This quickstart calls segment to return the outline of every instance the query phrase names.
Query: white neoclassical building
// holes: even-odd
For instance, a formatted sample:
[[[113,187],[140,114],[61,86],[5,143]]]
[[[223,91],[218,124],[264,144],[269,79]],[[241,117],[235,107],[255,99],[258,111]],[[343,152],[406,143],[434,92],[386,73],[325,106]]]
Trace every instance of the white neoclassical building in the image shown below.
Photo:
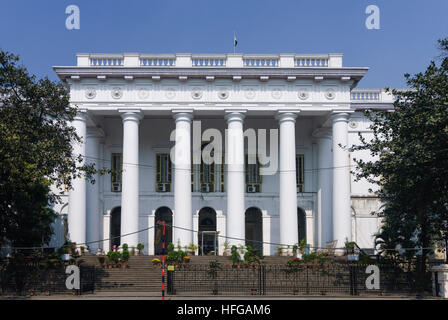
[[[65,236],[79,244],[88,242],[90,250],[109,250],[111,246],[126,243],[132,246],[142,243],[146,254],[158,254],[161,248],[159,221],[167,221],[167,240],[182,246],[196,244],[205,253],[215,249],[221,254],[226,241],[230,244],[250,244],[263,250],[264,255],[273,255],[279,246],[292,245],[303,239],[313,247],[325,247],[327,242],[337,240],[337,247],[343,247],[346,240],[356,241],[361,248],[374,248],[374,235],[380,229],[380,219],[370,213],[379,207],[379,200],[369,192],[370,185],[364,181],[355,181],[353,157],[369,157],[368,153],[351,154],[344,146],[359,143],[358,132],[369,138],[369,122],[363,115],[363,109],[392,109],[392,97],[381,90],[355,89],[369,68],[343,66],[342,54],[305,55],[293,54],[263,55],[229,54],[162,54],[78,54],[76,66],[58,66],[53,69],[70,90],[70,102],[80,110],[73,124],[84,143],[74,145],[74,150],[99,168],[113,168],[114,174],[97,176],[95,185],[79,178],[55,208],[60,213],[53,245],[62,245]],[[206,150],[217,160],[211,163],[203,158]],[[212,142],[223,145],[222,155],[212,147]]]

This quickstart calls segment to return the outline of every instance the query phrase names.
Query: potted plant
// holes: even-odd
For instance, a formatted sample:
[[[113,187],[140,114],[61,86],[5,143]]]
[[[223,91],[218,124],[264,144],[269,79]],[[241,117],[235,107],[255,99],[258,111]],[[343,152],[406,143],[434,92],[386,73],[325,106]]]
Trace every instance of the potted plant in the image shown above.
[[[239,245],[238,249],[240,256],[240,260],[244,260],[245,248],[243,245]]]
[[[294,244],[292,248],[293,250],[293,256],[297,256],[299,248],[299,244]]]
[[[214,287],[212,291],[213,296],[218,294],[218,283],[216,279],[217,279],[218,275],[218,271],[221,270],[220,262],[217,260],[213,260],[209,262],[209,269],[208,274],[212,280],[216,280],[214,282]]]
[[[68,243],[61,247],[59,251],[61,255],[61,260],[64,261],[69,261],[71,258],[70,252],[71,244],[69,245]]]
[[[355,253],[355,249],[356,243],[352,241],[353,242],[347,241],[346,240],[345,245],[346,254],[349,255],[349,254],[352,255]]]
[[[231,248],[231,254],[232,262],[232,266],[235,268],[238,264],[240,260],[240,254],[238,253],[238,249],[234,244]]]
[[[138,255],[141,255],[142,253],[143,248],[144,250],[144,245],[142,243],[138,243],[137,247],[138,253]]]
[[[85,253],[85,248],[86,250],[85,246],[80,246],[81,254],[82,255],[86,254]]]
[[[185,263],[185,267],[188,268],[188,266],[191,260],[191,257],[190,256],[186,256],[183,258]]]
[[[277,246],[277,252],[279,256],[282,256],[283,252],[283,247],[279,246]]]
[[[196,251],[198,248],[198,246],[193,243],[190,243],[188,247],[187,248],[187,252],[188,254],[193,256],[194,254],[195,256]]]
[[[130,255],[129,251],[128,250],[124,250],[121,255],[121,262],[122,260],[121,268],[127,268],[128,266],[128,262]]]
[[[223,255],[225,256],[229,256],[230,254],[230,249],[228,240],[227,242],[226,240],[223,244],[224,250]]]
[[[130,254],[133,256],[135,256],[136,250],[135,252],[135,247],[133,246],[131,246]]]
[[[152,260],[152,264],[155,266],[157,266],[161,264],[161,263],[160,259],[156,258],[155,258],[153,259]]]

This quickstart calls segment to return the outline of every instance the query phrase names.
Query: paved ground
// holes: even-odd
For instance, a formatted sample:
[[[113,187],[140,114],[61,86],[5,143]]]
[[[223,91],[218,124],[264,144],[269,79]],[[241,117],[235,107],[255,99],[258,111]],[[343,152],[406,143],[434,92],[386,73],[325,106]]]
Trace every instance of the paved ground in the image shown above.
[[[327,296],[323,297],[319,296],[169,296],[164,298],[167,300],[444,300],[440,298],[428,296],[423,297],[409,296]],[[0,298],[0,300],[161,300],[161,295],[152,293],[137,293],[128,292],[124,293],[112,293],[90,294],[82,295],[78,296],[74,295],[53,295],[49,296],[9,297],[5,296]]]

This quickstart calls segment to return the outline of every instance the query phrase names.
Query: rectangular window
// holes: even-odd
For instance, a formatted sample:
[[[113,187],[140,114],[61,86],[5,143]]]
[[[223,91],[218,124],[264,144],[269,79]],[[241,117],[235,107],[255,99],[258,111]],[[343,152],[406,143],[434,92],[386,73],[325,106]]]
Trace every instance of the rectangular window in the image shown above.
[[[296,157],[296,178],[297,188],[297,192],[301,193],[304,192],[304,155],[302,154],[297,154]]]
[[[210,164],[205,163],[201,155],[200,174],[200,192],[206,193],[209,192],[216,192],[216,165],[214,161]],[[204,149],[211,141],[203,141],[201,147],[201,154]],[[210,153],[210,157],[214,157],[214,149]]]
[[[223,153],[221,165],[219,165],[220,183],[220,192],[225,192],[225,170],[224,172],[225,164],[225,156]]]
[[[157,154],[156,157],[157,166],[156,183],[156,192],[170,192],[171,190],[171,162],[169,154]]]
[[[261,192],[262,177],[260,174],[260,165],[258,159],[258,157],[253,155],[249,156],[247,154],[246,159],[246,192],[251,193],[257,193]],[[252,158],[250,162],[252,163],[249,163],[249,158],[250,157]],[[253,160],[256,159],[255,161]]]
[[[122,153],[114,153],[112,154],[111,167],[112,171],[111,178],[111,191],[114,192],[121,192],[122,176],[122,165],[123,160]]]

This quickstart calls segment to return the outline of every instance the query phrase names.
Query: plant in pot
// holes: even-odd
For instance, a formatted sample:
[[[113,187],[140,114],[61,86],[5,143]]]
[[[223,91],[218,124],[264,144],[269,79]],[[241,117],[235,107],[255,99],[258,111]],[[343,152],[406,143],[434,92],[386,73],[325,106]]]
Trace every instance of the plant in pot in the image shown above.
[[[234,244],[231,248],[231,253],[232,265],[234,268],[239,264],[240,260],[240,254],[238,253],[238,249]]]
[[[144,245],[142,243],[138,243],[137,247],[138,253],[138,255],[141,255],[142,253],[143,248],[144,250]]]
[[[193,243],[190,243],[188,247],[187,248],[187,252],[190,256],[194,256],[196,252],[196,251],[198,248],[198,246]]]
[[[296,257],[298,253],[299,248],[299,244],[294,244],[292,248],[293,250],[293,256],[294,256]]]
[[[227,241],[226,240],[223,244],[224,250],[223,255],[225,256],[229,256],[231,254],[229,248],[230,250],[229,242]]]
[[[185,265],[185,267],[188,268],[188,266],[191,260],[191,257],[190,256],[186,256],[183,258]]]
[[[346,255],[353,254],[355,253],[355,248],[356,244],[355,242],[346,241],[345,244]]]
[[[153,260],[152,258],[152,262],[153,266],[160,266],[161,264],[161,260],[157,258],[154,258]]]
[[[133,246],[131,246],[130,254],[133,256],[135,256],[136,250],[135,252],[136,248]]]
[[[84,246],[80,246],[81,254],[82,255],[86,254],[85,253],[85,251],[86,247]]]
[[[122,260],[121,268],[128,268],[128,263],[130,255],[129,251],[127,250],[123,250],[123,252],[121,254],[121,262]]]
[[[277,246],[277,252],[279,256],[282,256],[283,254],[283,247],[279,246]]]
[[[104,268],[105,263],[105,259],[106,260],[104,256],[99,256],[98,259],[99,262],[102,267]]]
[[[214,279],[214,287],[212,291],[213,296],[218,294],[218,283],[217,279],[218,275],[218,271],[222,269],[219,261],[217,260],[213,260],[209,262],[209,267],[208,274],[213,281]]]
[[[303,255],[305,253],[305,249],[309,246],[306,242],[306,241],[305,237],[304,239],[300,240],[299,245],[298,243],[300,250],[300,251]]]
[[[240,260],[244,260],[244,255],[246,251],[245,247],[243,245],[239,245],[238,247],[238,251],[240,255]]]
[[[61,260],[64,261],[69,261],[71,258],[70,252],[71,244],[65,243],[59,250],[60,255],[61,253]]]

